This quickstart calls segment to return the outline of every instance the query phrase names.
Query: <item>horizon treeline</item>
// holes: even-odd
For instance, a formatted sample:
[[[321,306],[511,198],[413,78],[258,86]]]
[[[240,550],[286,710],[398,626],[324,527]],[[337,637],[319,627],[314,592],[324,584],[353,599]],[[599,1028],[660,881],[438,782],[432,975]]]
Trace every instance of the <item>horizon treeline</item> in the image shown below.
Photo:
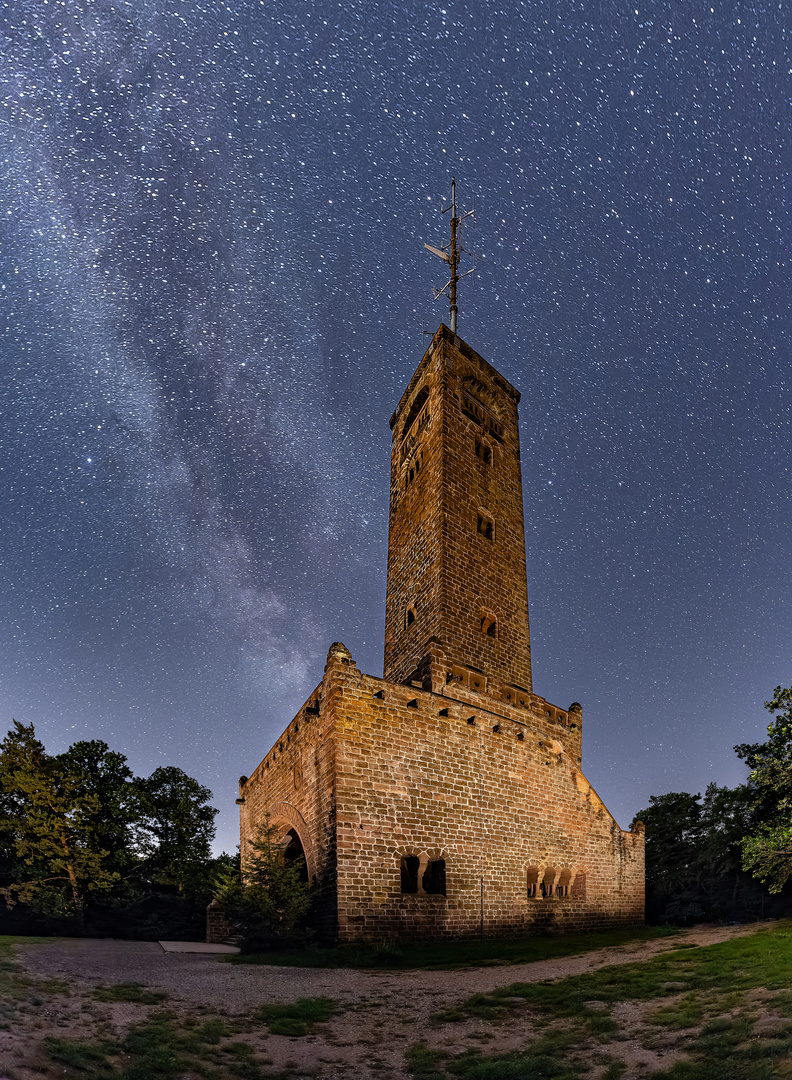
[[[7,932],[54,932],[148,938],[205,936],[205,908],[212,898],[212,882],[218,870],[238,866],[238,856],[211,856],[217,810],[209,804],[213,793],[175,766],[158,767],[149,777],[134,776],[124,756],[99,740],[77,741],[61,754],[49,755],[32,727],[15,721],[0,745],[0,926]]]
[[[703,795],[676,791],[650,798],[650,805],[638,813],[632,821],[642,820],[646,829],[647,922],[688,924],[703,921],[739,921],[780,916],[792,908],[792,688],[777,687],[765,707],[773,716],[765,743],[739,744],[733,748],[751,771],[746,782],[733,788],[710,783]]]

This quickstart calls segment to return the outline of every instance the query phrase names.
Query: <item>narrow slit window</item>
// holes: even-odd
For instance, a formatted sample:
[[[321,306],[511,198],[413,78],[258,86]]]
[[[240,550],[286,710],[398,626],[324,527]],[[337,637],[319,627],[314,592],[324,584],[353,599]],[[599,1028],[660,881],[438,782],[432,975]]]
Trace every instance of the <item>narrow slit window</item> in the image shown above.
[[[417,610],[414,604],[408,607],[405,616],[405,626],[408,627],[412,625],[415,621],[417,616]]]
[[[481,630],[483,634],[491,638],[498,638],[498,627],[497,620],[493,615],[485,613],[481,620]]]

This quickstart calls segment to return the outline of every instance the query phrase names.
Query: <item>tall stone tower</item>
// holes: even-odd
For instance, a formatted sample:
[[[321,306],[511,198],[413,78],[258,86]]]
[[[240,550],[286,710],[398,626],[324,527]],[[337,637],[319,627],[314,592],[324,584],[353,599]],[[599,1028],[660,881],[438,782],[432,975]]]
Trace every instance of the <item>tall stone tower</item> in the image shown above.
[[[384,678],[452,696],[455,688],[473,690],[508,702],[532,693],[523,507],[517,405],[521,396],[491,365],[442,324],[411,380],[391,420],[392,440],[389,545],[388,555]]]
[[[322,932],[345,941],[595,929],[642,922],[644,895],[644,837],[641,823],[622,831],[582,772],[582,707],[576,702],[561,708],[532,691],[518,418],[519,392],[449,328],[441,324],[392,417],[392,457],[384,678],[364,674],[342,642],[331,644],[322,678],[250,777],[239,778],[241,866],[248,865],[255,836],[264,825],[279,830],[285,860],[302,856],[308,878],[316,881]]]

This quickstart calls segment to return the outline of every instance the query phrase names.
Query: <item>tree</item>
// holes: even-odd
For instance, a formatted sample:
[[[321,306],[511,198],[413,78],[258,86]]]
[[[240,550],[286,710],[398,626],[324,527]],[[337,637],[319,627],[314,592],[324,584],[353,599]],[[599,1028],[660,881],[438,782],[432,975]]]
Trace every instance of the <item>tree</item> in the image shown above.
[[[249,950],[268,946],[290,940],[300,919],[309,911],[314,897],[314,887],[306,880],[304,856],[288,861],[284,856],[285,839],[279,835],[279,831],[266,817],[250,845],[250,854],[246,861],[244,875],[240,875],[237,865],[229,863],[221,867],[215,879],[215,896],[223,904],[230,921],[238,930],[244,947]]]
[[[82,797],[93,797],[95,810],[85,814],[85,828],[93,846],[106,852],[106,866],[122,876],[128,872],[135,860],[132,841],[134,824],[139,814],[136,782],[123,754],[110,750],[107,744],[99,740],[76,742],[57,759],[74,779],[75,788]]]
[[[176,887],[180,892],[206,886],[204,869],[211,856],[211,843],[215,835],[214,819],[218,811],[207,803],[212,797],[212,792],[175,766],[157,768],[148,779],[137,781],[138,815],[136,826],[137,849],[144,861],[139,869],[155,884]]]
[[[759,823],[744,838],[742,844],[743,867],[759,880],[767,883],[771,893],[779,893],[792,875],[792,688],[777,686],[770,701],[765,703],[765,708],[775,715],[768,727],[768,740],[763,743],[736,745],[735,750],[751,769],[749,780]]]
[[[26,726],[14,721],[14,726],[0,745],[0,827],[14,853],[13,881],[0,890],[9,906],[21,901],[47,914],[73,914],[82,925],[87,894],[108,891],[121,875],[112,866],[104,841],[109,835],[101,826],[102,798],[86,769],[80,753],[49,756],[35,734],[33,725]],[[107,748],[97,743],[85,756],[100,760]],[[114,765],[123,772],[123,765],[116,761]]]
[[[741,868],[741,840],[754,821],[753,797],[747,784],[732,789],[711,783],[703,796],[686,793],[671,793],[650,799],[650,806],[636,815],[646,826],[646,872],[648,917],[655,922],[689,922],[706,918],[737,918],[754,916],[763,910],[764,893]]]
[[[703,917],[703,911],[697,899],[699,880],[697,849],[699,837],[701,809],[700,796],[682,792],[671,792],[664,795],[650,797],[650,805],[635,816],[645,824],[646,883],[651,892],[655,907],[662,910],[667,921],[688,921]]]

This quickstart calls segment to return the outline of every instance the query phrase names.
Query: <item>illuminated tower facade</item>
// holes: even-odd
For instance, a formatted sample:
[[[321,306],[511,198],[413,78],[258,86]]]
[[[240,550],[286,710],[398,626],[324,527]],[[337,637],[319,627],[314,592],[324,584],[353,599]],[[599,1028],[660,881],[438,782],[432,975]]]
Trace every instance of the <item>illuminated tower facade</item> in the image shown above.
[[[532,686],[521,467],[517,407],[520,396],[513,386],[445,325],[440,326],[391,419],[392,443],[384,675],[388,681],[420,684],[421,688],[452,696],[455,686],[509,701],[531,694]]]

